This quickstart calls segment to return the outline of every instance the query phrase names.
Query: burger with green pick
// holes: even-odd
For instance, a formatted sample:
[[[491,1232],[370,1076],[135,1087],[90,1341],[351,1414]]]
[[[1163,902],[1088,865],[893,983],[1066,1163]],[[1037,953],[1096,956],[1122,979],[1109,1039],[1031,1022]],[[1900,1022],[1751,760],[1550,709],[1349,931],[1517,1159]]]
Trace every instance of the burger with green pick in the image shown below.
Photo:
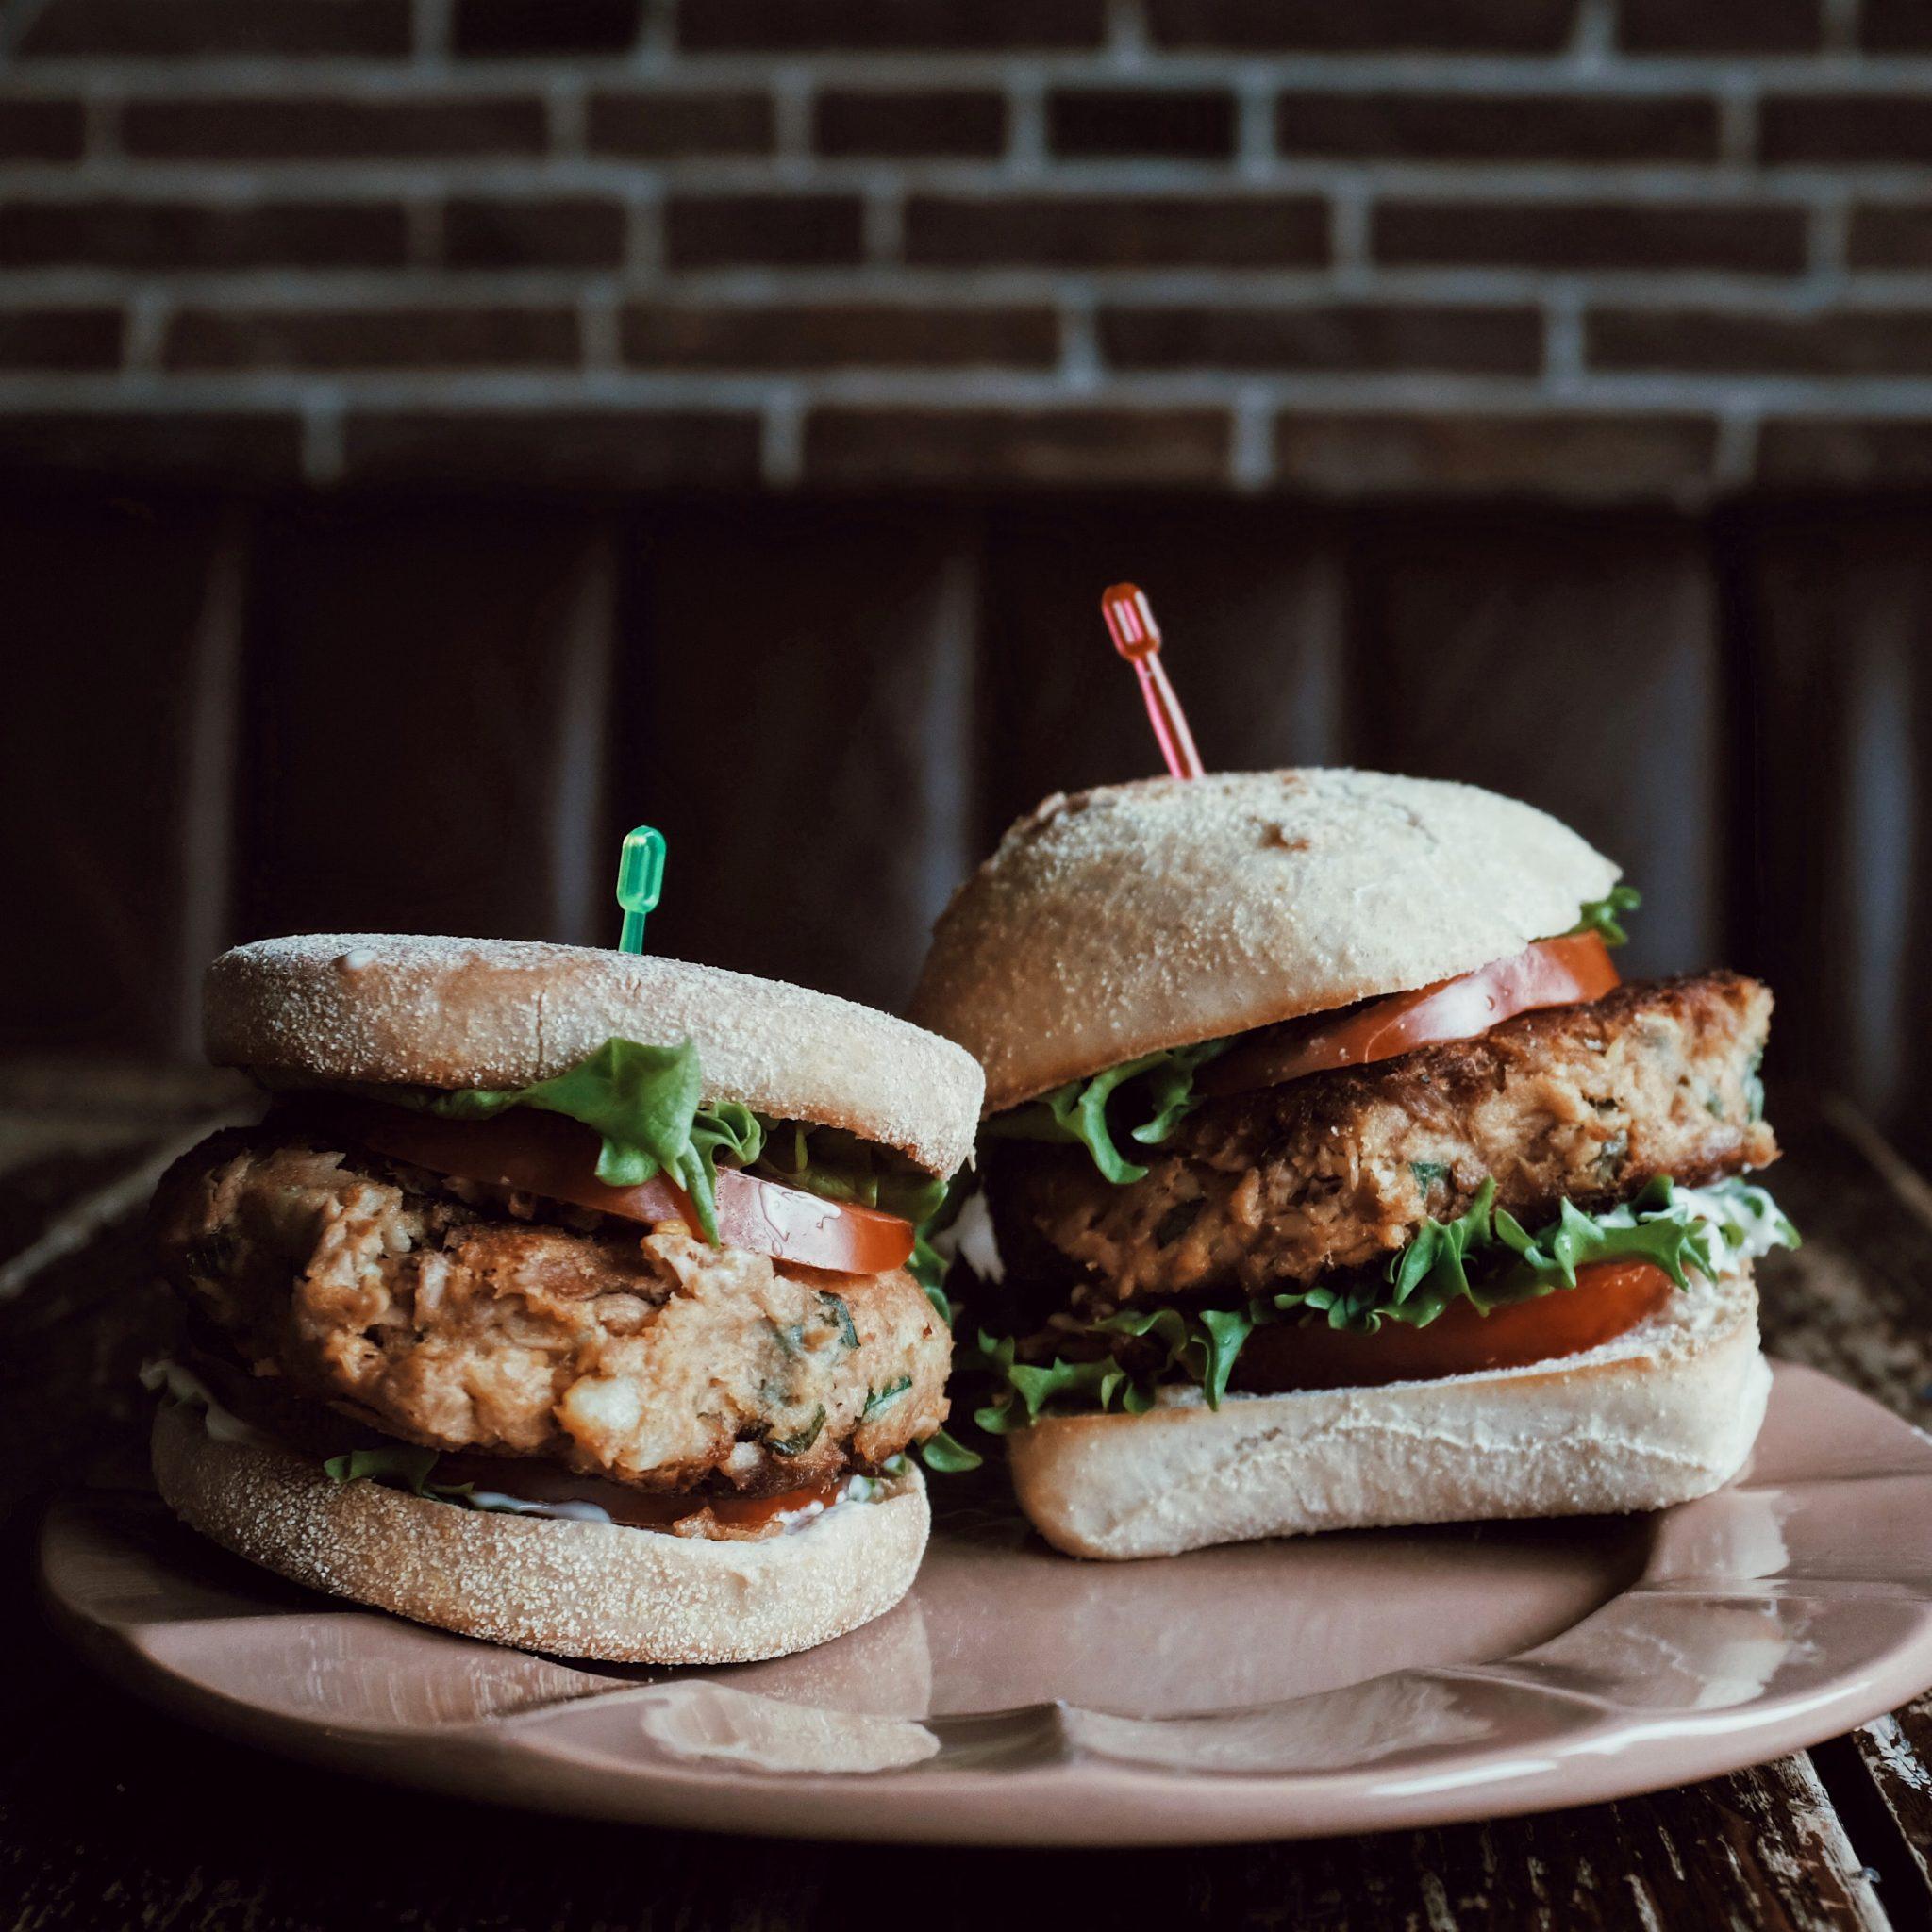
[[[270,940],[225,954],[208,973],[205,1032],[212,1058],[252,1072],[271,1098],[259,1125],[214,1135],[165,1175],[154,1208],[158,1260],[186,1311],[182,1346],[151,1373],[169,1396],[157,1417],[152,1454],[161,1495],[189,1524],[242,1556],[317,1589],[460,1632],[563,1655],[656,1662],[720,1662],[781,1656],[879,1616],[909,1587],[928,1534],[919,1452],[944,1459],[950,1330],[910,1273],[916,1227],[970,1150],[982,1084],[960,1048],[889,1016],[804,989],[659,958],[538,943],[375,935]]]

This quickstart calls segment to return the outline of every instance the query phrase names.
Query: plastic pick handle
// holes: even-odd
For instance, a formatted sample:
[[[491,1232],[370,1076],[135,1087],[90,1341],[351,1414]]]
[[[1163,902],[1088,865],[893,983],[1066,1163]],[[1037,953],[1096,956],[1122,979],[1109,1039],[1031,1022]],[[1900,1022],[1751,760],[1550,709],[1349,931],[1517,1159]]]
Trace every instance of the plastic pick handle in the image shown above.
[[[625,953],[642,953],[646,917],[660,902],[667,845],[663,835],[652,826],[641,825],[629,832],[623,841],[615,897],[624,914],[618,948]]]
[[[1178,778],[1201,777],[1204,769],[1188,723],[1160,660],[1161,634],[1143,591],[1129,582],[1110,586],[1102,597],[1102,612],[1118,653],[1134,666],[1158,743],[1172,774]]]

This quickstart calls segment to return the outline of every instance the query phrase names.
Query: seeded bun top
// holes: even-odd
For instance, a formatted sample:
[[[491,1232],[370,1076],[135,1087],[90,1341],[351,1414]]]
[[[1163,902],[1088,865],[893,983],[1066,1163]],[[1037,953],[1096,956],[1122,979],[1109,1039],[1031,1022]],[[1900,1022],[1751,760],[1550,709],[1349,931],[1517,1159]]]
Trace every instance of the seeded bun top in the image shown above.
[[[986,1069],[988,1111],[1000,1111],[1062,1083],[1146,1054],[1429,984],[1508,956],[1574,924],[1581,904],[1607,893],[1620,870],[1552,817],[1529,806],[1466,785],[1338,769],[1310,768],[1184,780],[1163,777],[1050,798],[1008,829],[995,853],[962,885],[941,916],[910,1009],[916,1022],[966,1046]]]
[[[615,1036],[657,1046],[696,1041],[707,1100],[735,1100],[772,1117],[837,1126],[899,1151],[934,1174],[948,1175],[968,1158],[983,1084],[978,1067],[960,1048],[898,1019],[849,1001],[788,984],[673,959],[541,942],[390,935],[301,935],[260,941],[228,951],[209,966],[205,984],[205,1039],[211,1060],[252,1070],[273,1084],[326,1081],[494,1089],[518,1087],[565,1072]]]

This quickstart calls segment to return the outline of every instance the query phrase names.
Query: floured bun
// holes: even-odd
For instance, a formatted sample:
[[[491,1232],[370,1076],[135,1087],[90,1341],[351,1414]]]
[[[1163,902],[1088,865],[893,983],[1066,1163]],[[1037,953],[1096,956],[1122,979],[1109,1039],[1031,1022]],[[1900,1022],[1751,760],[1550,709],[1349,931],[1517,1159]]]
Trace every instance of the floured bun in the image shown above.
[[[988,1111],[1001,1111],[1067,1080],[1165,1048],[1250,1029],[1466,973],[1572,927],[1584,902],[1605,896],[1620,870],[1552,817],[1526,805],[1466,785],[1338,769],[1310,768],[1181,780],[1163,777],[1050,798],[1014,826],[942,913],[911,1008],[914,1021],[964,1045],[986,1068]]]
[[[364,1480],[337,1484],[316,1461],[272,1444],[216,1439],[193,1408],[182,1404],[158,1412],[151,1448],[160,1495],[184,1523],[224,1547],[294,1582],[443,1629],[550,1655],[637,1663],[719,1664],[777,1657],[827,1641],[884,1615],[910,1588],[927,1540],[930,1515],[921,1475],[910,1469],[881,1500],[843,1504],[800,1530],[762,1541],[708,1541],[610,1524],[476,1511]]]
[[[1166,1556],[1224,1542],[1334,1529],[1651,1510],[1709,1492],[1737,1474],[1763,1420],[1771,1375],[1759,1350],[1756,1291],[1747,1263],[1716,1283],[1675,1294],[1659,1313],[1597,1350],[1524,1368],[1361,1389],[1228,1397],[1213,1411],[1195,1390],[1171,1391],[1144,1416],[1097,1415],[1042,1421],[1008,1438],[1012,1480],[1023,1510],[1053,1546],[1072,1556],[1117,1559]]]
[[[735,1100],[770,1116],[837,1126],[900,1152],[939,1176],[950,1174],[970,1154],[981,1100],[981,1072],[967,1052],[906,1022],[836,996],[720,969],[666,958],[541,942],[386,935],[303,935],[259,941],[226,952],[209,967],[205,983],[205,1038],[209,1058],[284,1084],[307,1079],[456,1088],[515,1088],[565,1072],[616,1036],[654,1046],[696,1041],[708,1100]]]

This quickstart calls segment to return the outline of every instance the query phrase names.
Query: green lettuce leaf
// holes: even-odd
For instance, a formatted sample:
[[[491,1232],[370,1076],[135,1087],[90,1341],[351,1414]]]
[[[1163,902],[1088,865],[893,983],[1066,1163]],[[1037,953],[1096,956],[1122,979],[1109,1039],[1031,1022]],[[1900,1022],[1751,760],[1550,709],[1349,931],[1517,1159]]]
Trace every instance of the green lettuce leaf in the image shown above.
[[[329,1478],[338,1484],[361,1479],[384,1481],[425,1497],[448,1495],[457,1491],[428,1484],[427,1478],[440,1459],[439,1451],[411,1445],[396,1444],[357,1449],[325,1459],[323,1466]]]
[[[1603,899],[1583,903],[1578,922],[1565,937],[1596,931],[1611,948],[1626,943],[1628,935],[1621,922],[1622,915],[1639,908],[1641,903],[1641,892],[1626,885],[1618,885]]]
[[[950,1328],[955,1321],[956,1309],[943,1286],[950,1268],[930,1239],[933,1230],[928,1223],[916,1228],[914,1249],[907,1263],[907,1270],[920,1285],[940,1319]]]
[[[874,1208],[918,1224],[931,1217],[946,1199],[949,1186],[896,1153],[844,1130],[792,1122],[766,1123],[762,1155],[754,1158],[758,1174],[834,1200]]]
[[[516,1090],[468,1090],[428,1096],[420,1103],[430,1112],[455,1119],[487,1118],[520,1106],[564,1115],[592,1128],[602,1138],[595,1176],[608,1186],[635,1188],[663,1174],[689,1194],[707,1240],[717,1243],[715,1174],[718,1163],[744,1167],[757,1161],[765,1142],[765,1125],[752,1110],[734,1101],[701,1105],[702,1076],[695,1043],[688,1039],[677,1047],[651,1046],[615,1037],[563,1074]]]
[[[945,1186],[935,1206],[915,1223],[915,1245],[906,1268],[920,1284],[935,1310],[950,1330],[955,1324],[956,1310],[943,1287],[950,1265],[935,1244],[935,1238],[951,1226],[978,1183],[972,1170],[963,1167]]]
[[[716,1176],[719,1166],[737,1168],[835,1200],[873,1207],[918,1223],[941,1207],[947,1186],[895,1152],[838,1129],[767,1119],[736,1101],[702,1102],[702,1072],[694,1041],[661,1048],[615,1037],[563,1074],[516,1090],[475,1090],[385,1096],[451,1119],[485,1119],[519,1106],[561,1114],[593,1129],[601,1139],[595,1176],[608,1185],[633,1188],[664,1174],[689,1194],[705,1239],[717,1243]]]
[[[922,1459],[928,1469],[940,1474],[959,1474],[981,1467],[983,1457],[958,1442],[943,1429],[918,1442],[917,1447]]]
[[[1227,1048],[1227,1040],[1210,1040],[1148,1055],[1066,1084],[985,1123],[982,1132],[992,1137],[1084,1144],[1102,1175],[1119,1186],[1144,1179],[1148,1170],[1122,1154],[1115,1134],[1122,1134],[1143,1146],[1163,1145],[1179,1124],[1199,1103],[1192,1090],[1197,1070]]]
[[[1799,1236],[1765,1189],[1735,1178],[1692,1191],[1659,1178],[1628,1204],[1591,1216],[1565,1201],[1557,1219],[1533,1237],[1510,1215],[1493,1207],[1495,1185],[1488,1180],[1466,1213],[1448,1223],[1428,1221],[1385,1266],[1310,1284],[1306,1289],[1256,1297],[1235,1308],[1130,1308],[1061,1332],[1076,1354],[1041,1364],[1018,1360],[1016,1339],[979,1334],[976,1345],[958,1351],[958,1373],[984,1378],[990,1388],[974,1419],[988,1434],[1004,1435],[1054,1412],[1145,1412],[1162,1383],[1192,1383],[1218,1409],[1244,1344],[1258,1326],[1320,1318],[1331,1326],[1374,1334],[1385,1320],[1424,1326],[1459,1299],[1483,1311],[1574,1287],[1578,1269],[1599,1260],[1641,1259],[1661,1267],[1682,1288],[1693,1272],[1712,1276],[1730,1256],[1798,1244]],[[1141,1343],[1130,1370],[1108,1346],[1116,1336]]]

